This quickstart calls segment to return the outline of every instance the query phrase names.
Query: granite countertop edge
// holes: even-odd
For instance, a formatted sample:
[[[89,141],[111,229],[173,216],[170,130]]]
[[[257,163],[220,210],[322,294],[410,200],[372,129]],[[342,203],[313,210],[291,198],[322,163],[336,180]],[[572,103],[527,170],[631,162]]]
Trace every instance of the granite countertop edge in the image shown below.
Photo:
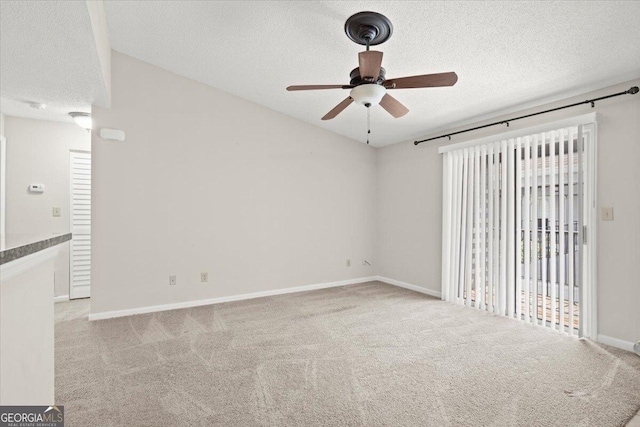
[[[65,242],[71,240],[72,233],[65,233],[67,234],[62,234],[49,238],[36,241],[35,242],[4,250],[0,251],[0,266],[7,263],[43,250]]]

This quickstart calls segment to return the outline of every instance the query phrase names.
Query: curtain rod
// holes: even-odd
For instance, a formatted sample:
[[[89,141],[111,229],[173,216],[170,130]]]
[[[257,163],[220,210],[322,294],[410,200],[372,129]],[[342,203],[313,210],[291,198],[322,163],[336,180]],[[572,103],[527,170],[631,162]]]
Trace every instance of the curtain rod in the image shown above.
[[[447,134],[418,141],[414,141],[414,145],[419,145],[420,143],[447,137],[451,140],[451,136],[501,124],[506,124],[508,128],[510,122],[556,111],[584,104],[591,104],[592,108],[595,107],[595,102],[609,98],[627,94],[635,94],[639,92],[639,88],[636,86],[632,86],[629,90],[580,102],[542,111],[513,118],[499,121],[484,125]]]

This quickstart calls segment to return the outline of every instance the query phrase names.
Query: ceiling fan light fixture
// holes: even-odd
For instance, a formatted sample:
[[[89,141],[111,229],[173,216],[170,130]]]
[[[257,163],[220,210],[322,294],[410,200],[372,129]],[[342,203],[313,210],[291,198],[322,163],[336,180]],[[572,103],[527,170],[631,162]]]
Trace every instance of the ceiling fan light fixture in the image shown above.
[[[354,87],[350,92],[350,97],[357,103],[361,105],[370,106],[378,105],[386,93],[386,89],[382,86],[377,84],[364,84]]]
[[[92,128],[92,121],[91,116],[89,113],[79,112],[71,112],[70,111],[69,116],[71,116],[78,126],[79,126],[86,130],[90,131]]]

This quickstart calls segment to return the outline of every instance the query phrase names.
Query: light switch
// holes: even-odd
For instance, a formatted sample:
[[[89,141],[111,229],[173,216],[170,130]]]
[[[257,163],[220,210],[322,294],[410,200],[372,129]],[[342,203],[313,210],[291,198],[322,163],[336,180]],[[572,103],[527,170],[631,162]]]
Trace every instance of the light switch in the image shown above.
[[[602,207],[602,220],[605,221],[613,221],[614,217],[613,207]]]
[[[61,212],[59,207],[53,207],[53,216],[55,217],[59,217],[61,216]]]

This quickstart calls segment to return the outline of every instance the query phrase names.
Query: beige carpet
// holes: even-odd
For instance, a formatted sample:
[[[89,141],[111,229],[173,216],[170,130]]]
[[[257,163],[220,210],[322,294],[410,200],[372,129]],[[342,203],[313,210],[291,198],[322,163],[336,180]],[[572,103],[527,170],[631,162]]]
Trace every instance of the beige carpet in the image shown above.
[[[622,426],[640,408],[640,357],[575,339],[537,327],[447,303],[407,290],[375,282],[365,284],[93,322],[87,322],[88,301],[56,304],[56,403],[65,405],[67,426],[386,426]]]

